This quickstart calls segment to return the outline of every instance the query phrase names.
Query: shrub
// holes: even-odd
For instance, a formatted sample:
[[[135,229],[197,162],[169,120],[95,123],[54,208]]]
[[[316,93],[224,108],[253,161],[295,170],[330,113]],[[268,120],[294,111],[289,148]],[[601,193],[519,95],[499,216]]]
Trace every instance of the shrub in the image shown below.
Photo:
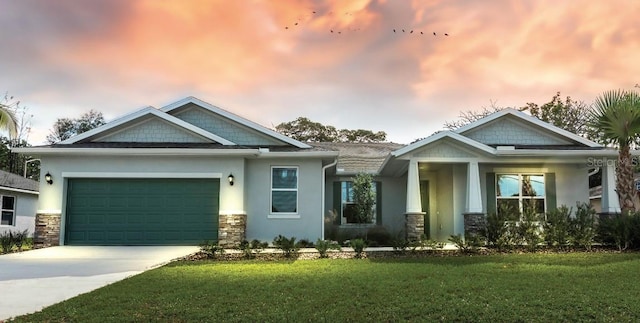
[[[249,241],[245,240],[243,240],[239,245],[239,247],[238,247],[242,252],[245,258],[250,259],[254,258],[255,256],[253,253],[251,244]]]
[[[588,250],[590,250],[596,236],[595,221],[596,211],[587,203],[578,203],[575,215],[575,218],[570,219],[569,228],[570,226],[570,237],[571,243],[575,246],[582,247]]]
[[[254,239],[251,242],[251,248],[255,250],[258,254],[259,253],[263,250],[268,247],[268,243],[266,242],[261,242],[260,240]]]
[[[281,250],[286,258],[289,258],[297,254],[300,247],[296,242],[296,238],[294,237],[289,238],[279,235],[273,239],[273,245],[277,248]]]
[[[401,236],[397,236],[396,238],[392,240],[391,244],[394,251],[394,252],[399,253],[403,253],[410,246],[410,242],[403,237]]]
[[[225,251],[224,248],[218,245],[218,242],[209,241],[207,240],[200,244],[200,248],[203,253],[207,255],[208,258],[216,258],[216,254],[224,254]]]
[[[327,258],[327,254],[328,250],[341,250],[340,246],[337,242],[329,240],[324,240],[318,239],[315,245],[315,247],[318,251],[320,255],[320,258]]]
[[[364,250],[367,246],[366,240],[362,239],[354,239],[350,241],[350,246],[354,249],[356,258],[362,258],[362,255]]]
[[[12,231],[8,231],[1,234],[0,235],[0,245],[2,249],[3,254],[11,252],[13,248],[15,242]]]
[[[598,233],[599,239],[603,244],[616,246],[620,251],[625,250],[629,247],[631,240],[631,219],[632,215],[623,215],[620,214],[609,217],[601,218],[598,228]]]
[[[530,251],[535,251],[539,243],[543,241],[540,230],[540,220],[538,216],[533,209],[527,209],[523,214],[521,221],[516,226],[517,239],[520,244],[525,244]]]
[[[384,226],[377,225],[368,229],[366,233],[366,239],[369,243],[371,245],[375,244],[379,246],[389,246],[391,241],[391,235]]]
[[[371,174],[363,173],[358,173],[353,180],[353,198],[356,223],[372,223],[373,207],[375,202],[376,196],[373,190],[373,177]]]
[[[18,251],[22,251],[24,245],[28,238],[28,229],[25,229],[25,230],[14,233],[13,234],[13,238],[15,246],[18,248]]]
[[[547,220],[543,223],[544,235],[545,235],[544,239],[548,246],[559,248],[561,248],[565,246],[569,240],[570,236],[570,231],[571,209],[564,205],[547,213]]]
[[[465,235],[464,240],[461,234],[451,235],[448,240],[456,246],[460,252],[467,253],[476,253],[479,249],[482,244],[482,237],[478,235]]]
[[[314,246],[313,242],[312,242],[307,239],[302,239],[298,241],[298,246],[302,248],[310,248],[314,247]]]
[[[421,247],[423,248],[436,249],[440,249],[444,248],[445,244],[444,242],[439,242],[435,240],[430,239],[429,240],[425,234],[422,234],[420,238]]]

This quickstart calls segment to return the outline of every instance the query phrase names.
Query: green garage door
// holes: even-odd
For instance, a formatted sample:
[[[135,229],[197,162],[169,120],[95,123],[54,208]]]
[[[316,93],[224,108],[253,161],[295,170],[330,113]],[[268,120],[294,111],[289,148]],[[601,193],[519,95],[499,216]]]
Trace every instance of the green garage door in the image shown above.
[[[194,245],[206,240],[217,240],[219,203],[219,179],[126,179],[74,178],[68,180],[65,231],[65,244],[74,245]]]

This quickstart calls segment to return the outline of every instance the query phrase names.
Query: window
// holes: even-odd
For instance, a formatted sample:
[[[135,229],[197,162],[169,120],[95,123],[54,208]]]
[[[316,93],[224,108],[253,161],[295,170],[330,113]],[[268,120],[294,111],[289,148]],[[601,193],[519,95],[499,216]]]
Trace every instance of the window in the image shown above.
[[[15,226],[15,196],[1,196],[1,207],[2,205],[0,220],[0,225],[8,225]]]
[[[272,167],[271,186],[271,213],[292,214],[296,214],[298,211],[298,167]]]
[[[546,205],[545,200],[545,177],[541,174],[497,174],[496,179],[496,188],[497,210],[512,210],[508,214],[510,221],[518,221],[523,211],[533,210],[538,214],[544,214]]]
[[[341,224],[353,224],[358,223],[357,219],[353,194],[353,182],[349,181],[340,182],[341,192]],[[372,217],[371,223],[376,223],[377,207],[377,202],[375,202],[372,208]],[[372,190],[376,196],[375,201],[378,200],[376,192],[376,187],[375,182],[372,186]]]

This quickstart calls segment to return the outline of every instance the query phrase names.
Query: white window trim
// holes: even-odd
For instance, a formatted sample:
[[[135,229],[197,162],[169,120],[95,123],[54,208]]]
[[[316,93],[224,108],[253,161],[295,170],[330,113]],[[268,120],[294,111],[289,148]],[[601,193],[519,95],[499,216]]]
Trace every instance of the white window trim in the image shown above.
[[[269,207],[268,219],[296,219],[300,218],[299,209],[299,185],[300,175],[299,166],[271,166],[270,170]],[[296,191],[296,212],[273,212],[273,191]],[[273,173],[274,169],[296,169],[296,189],[284,189],[280,188],[274,189],[273,186]]]
[[[544,200],[544,210],[543,215],[546,219],[547,208],[546,187],[546,178],[545,173],[533,172],[528,172],[528,170],[519,170],[521,171],[508,172],[496,173],[495,179],[496,197],[496,209],[498,206],[498,200],[517,200],[519,208],[520,215],[522,218],[523,206],[523,200],[528,199]],[[522,196],[522,177],[527,175],[532,176],[543,176],[543,185],[545,185],[544,195],[540,196]],[[502,197],[498,195],[498,181],[500,175],[518,175],[518,197]]]
[[[17,218],[16,214],[17,212],[17,196],[9,195],[0,195],[0,216],[1,218],[1,213],[5,211],[10,211],[13,213],[12,224],[4,224],[0,225],[2,227],[16,227],[17,223],[16,224]],[[2,203],[5,197],[11,197],[14,199],[13,208],[12,210],[2,208]]]

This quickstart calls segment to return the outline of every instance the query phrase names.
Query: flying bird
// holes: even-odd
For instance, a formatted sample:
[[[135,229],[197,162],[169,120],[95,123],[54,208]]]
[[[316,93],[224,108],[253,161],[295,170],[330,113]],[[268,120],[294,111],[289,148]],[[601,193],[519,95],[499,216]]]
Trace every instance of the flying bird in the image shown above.
[[[405,32],[404,28],[403,30],[402,28],[402,32]]]
[[[449,36],[448,33],[443,34],[446,36]]]
[[[397,30],[393,29],[393,32],[396,33],[396,31]]]
[[[411,30],[410,33],[413,33],[413,30]]]
[[[422,31],[419,33],[424,34]]]
[[[433,35],[436,36],[436,32],[433,32]]]

